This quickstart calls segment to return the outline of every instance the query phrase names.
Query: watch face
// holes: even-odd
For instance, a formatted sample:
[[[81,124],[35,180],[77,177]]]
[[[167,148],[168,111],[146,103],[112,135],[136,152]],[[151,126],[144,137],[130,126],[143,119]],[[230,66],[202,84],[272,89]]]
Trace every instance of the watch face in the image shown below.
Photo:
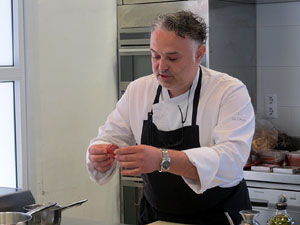
[[[169,161],[165,161],[162,163],[162,167],[166,170],[170,168],[170,162]]]

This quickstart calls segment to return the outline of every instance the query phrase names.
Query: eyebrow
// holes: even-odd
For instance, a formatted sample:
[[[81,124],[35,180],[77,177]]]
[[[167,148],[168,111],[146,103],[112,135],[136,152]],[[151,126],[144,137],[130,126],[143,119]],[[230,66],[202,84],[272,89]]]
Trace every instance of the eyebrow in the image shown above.
[[[166,55],[170,55],[179,54],[179,52],[173,51],[175,52],[170,52],[166,53]],[[155,53],[156,53],[158,52],[153,49],[151,47],[150,50],[151,51]]]

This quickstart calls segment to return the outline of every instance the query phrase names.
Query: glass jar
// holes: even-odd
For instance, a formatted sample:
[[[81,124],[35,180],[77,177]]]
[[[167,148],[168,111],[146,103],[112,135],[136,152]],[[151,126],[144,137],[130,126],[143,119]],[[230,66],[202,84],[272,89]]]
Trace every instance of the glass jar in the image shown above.
[[[252,210],[243,210],[239,212],[243,218],[243,221],[239,224],[242,225],[261,225],[254,219],[258,216],[259,212],[260,211]]]
[[[285,202],[281,203],[277,203],[276,206],[276,213],[271,217],[267,223],[267,225],[296,225],[296,223],[288,214],[286,208],[287,210],[287,203]]]

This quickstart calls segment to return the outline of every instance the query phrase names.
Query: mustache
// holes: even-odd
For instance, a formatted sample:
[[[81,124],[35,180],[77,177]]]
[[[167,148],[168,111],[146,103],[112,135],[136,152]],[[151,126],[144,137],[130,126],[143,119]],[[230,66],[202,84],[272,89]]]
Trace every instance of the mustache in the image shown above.
[[[166,75],[167,75],[171,76],[172,75],[170,71],[166,70],[162,71],[158,71],[156,74],[156,76],[160,76],[161,74]]]

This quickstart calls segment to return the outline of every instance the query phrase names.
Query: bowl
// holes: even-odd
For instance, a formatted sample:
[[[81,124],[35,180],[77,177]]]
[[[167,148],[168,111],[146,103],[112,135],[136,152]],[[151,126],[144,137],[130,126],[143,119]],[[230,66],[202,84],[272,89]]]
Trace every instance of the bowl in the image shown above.
[[[293,166],[300,167],[300,152],[298,151],[296,152],[288,152],[287,155],[287,163],[289,166]]]
[[[258,152],[258,155],[260,159],[261,163],[276,165],[282,165],[284,163],[285,157],[287,152],[282,150],[267,149],[269,150],[265,150]]]

